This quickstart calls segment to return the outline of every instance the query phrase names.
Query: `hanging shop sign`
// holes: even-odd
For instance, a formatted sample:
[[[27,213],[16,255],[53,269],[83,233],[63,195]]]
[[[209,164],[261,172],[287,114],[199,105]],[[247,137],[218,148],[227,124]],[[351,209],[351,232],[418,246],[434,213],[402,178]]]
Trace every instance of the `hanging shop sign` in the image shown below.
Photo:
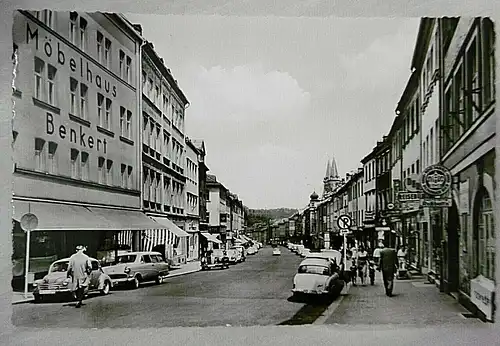
[[[410,175],[404,179],[404,187],[406,191],[411,192],[417,192],[421,190],[421,181],[420,183],[421,178],[419,174],[412,174]]]
[[[440,196],[444,195],[450,191],[452,180],[451,174],[449,170],[445,167],[441,165],[433,165],[428,167],[423,171],[421,179],[421,187],[424,193],[430,196]]]
[[[423,194],[419,192],[407,192],[403,191],[405,192],[399,192],[398,194],[398,198],[399,202],[412,201],[419,201],[423,198]]]

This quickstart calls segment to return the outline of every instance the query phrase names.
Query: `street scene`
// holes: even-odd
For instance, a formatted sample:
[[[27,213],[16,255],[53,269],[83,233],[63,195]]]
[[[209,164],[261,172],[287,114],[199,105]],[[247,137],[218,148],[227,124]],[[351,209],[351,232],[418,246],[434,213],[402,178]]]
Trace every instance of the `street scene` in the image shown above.
[[[495,322],[496,256],[495,146],[496,128],[495,87],[495,32],[491,19],[459,17],[381,20],[358,25],[353,20],[307,23],[303,30],[287,21],[256,22],[169,17],[97,12],[57,11],[14,11],[12,73],[13,132],[12,259],[12,324],[29,328],[129,328],[327,325],[448,326],[479,327]],[[331,52],[331,41],[342,47]],[[296,30],[296,44],[288,38]]]

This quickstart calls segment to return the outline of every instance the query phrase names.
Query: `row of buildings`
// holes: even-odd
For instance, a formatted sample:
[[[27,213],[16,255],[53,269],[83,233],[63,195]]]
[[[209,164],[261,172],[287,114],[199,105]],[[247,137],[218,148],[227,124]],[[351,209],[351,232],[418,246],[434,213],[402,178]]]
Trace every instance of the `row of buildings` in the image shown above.
[[[175,265],[198,259],[209,243],[223,244],[243,230],[245,209],[241,200],[212,175],[207,174],[205,142],[186,137],[185,118],[189,102],[162,58],[157,54],[152,43],[143,38],[141,26],[132,24],[123,15],[101,13],[56,12],[44,11],[17,11],[14,15],[13,40],[14,44],[13,113],[13,270],[14,282],[24,282],[26,257],[29,262],[28,283],[42,275],[53,260],[71,255],[78,244],[86,245],[90,256],[103,258],[120,249],[160,251]],[[35,221],[23,218],[25,214],[34,214]]]
[[[408,263],[412,269],[425,275],[443,291],[452,295],[473,312],[488,320],[493,320],[495,277],[496,200],[495,163],[496,120],[495,103],[495,35],[492,21],[487,18],[422,18],[411,64],[411,74],[395,110],[395,117],[389,131],[361,161],[362,167],[341,178],[338,173],[335,160],[328,163],[322,199],[313,192],[308,206],[290,218],[288,229],[280,233],[269,234],[271,238],[280,237],[302,242],[310,248],[341,248],[343,240],[336,221],[340,215],[350,215],[352,222],[348,236],[350,244],[358,243],[373,250],[380,239],[388,246],[406,245]],[[269,232],[267,227],[254,230],[257,236]]]

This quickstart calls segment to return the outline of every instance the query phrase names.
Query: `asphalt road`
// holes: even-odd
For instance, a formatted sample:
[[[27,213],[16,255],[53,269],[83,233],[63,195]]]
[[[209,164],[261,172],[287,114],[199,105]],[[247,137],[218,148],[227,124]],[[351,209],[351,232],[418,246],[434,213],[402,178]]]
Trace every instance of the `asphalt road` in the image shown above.
[[[136,290],[114,290],[107,296],[96,296],[88,298],[81,309],[74,309],[74,303],[54,302],[38,304],[22,304],[13,306],[12,323],[20,327],[135,328],[228,326],[286,325],[307,324],[314,322],[327,308],[331,301],[306,301],[296,302],[291,299],[292,280],[301,258],[282,247],[282,256],[272,256],[272,249],[266,246],[255,255],[248,256],[246,262],[234,265],[228,269],[198,272],[172,278],[160,285],[148,284]]]

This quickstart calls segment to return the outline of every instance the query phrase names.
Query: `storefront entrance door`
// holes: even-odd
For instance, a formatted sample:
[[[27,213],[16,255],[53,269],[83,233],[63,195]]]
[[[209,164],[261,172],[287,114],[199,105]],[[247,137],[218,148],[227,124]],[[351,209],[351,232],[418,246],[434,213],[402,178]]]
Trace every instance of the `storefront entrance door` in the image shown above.
[[[456,204],[453,202],[453,206],[449,208],[448,219],[448,250],[447,248],[448,256],[447,260],[448,262],[448,292],[454,292],[458,291],[459,279],[459,243],[460,225],[458,211]]]

